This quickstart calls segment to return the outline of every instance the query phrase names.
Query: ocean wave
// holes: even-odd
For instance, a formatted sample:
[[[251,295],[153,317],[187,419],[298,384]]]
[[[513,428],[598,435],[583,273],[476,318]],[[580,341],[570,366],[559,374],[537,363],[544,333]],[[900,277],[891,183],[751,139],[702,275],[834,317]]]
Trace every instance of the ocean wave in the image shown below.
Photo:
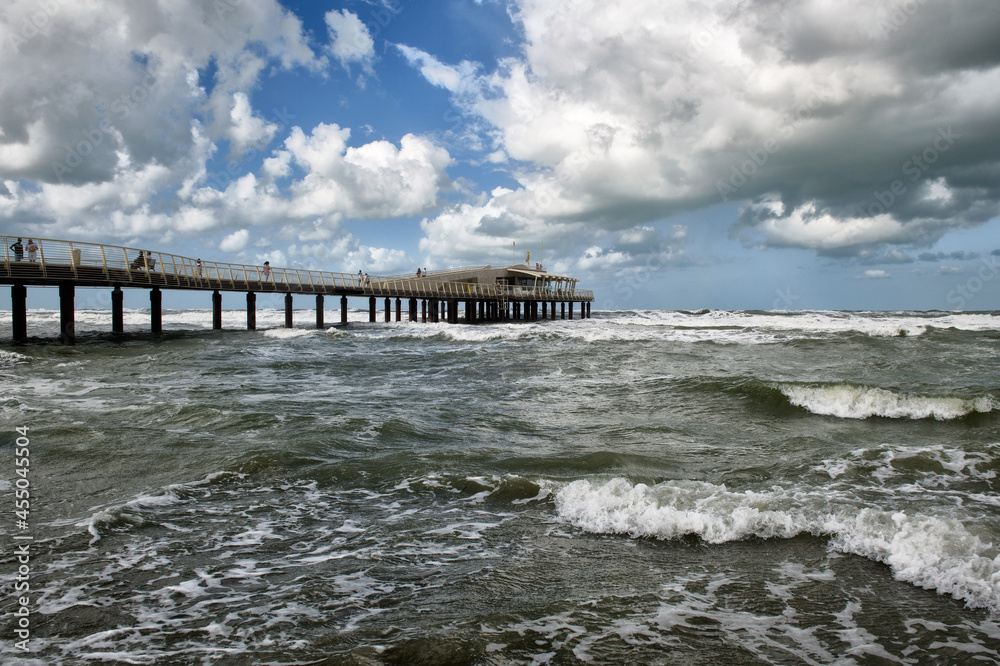
[[[11,367],[19,363],[30,361],[30,357],[12,351],[0,350],[0,368]]]
[[[617,534],[667,540],[693,535],[708,543],[718,544],[750,538],[790,538],[804,533],[829,538],[832,549],[865,557],[888,565],[896,579],[963,600],[968,606],[1000,612],[1000,551],[992,539],[984,538],[956,517],[915,512],[889,511],[834,499],[827,492],[812,494],[776,487],[761,491],[732,491],[725,486],[697,481],[670,481],[651,486],[618,478],[605,481],[578,480],[565,485],[554,494],[558,515],[580,529],[597,534]]]
[[[855,333],[877,338],[920,336],[933,329],[952,329],[964,331],[1000,331],[1000,316],[989,314],[906,312],[857,312],[810,310],[782,312],[776,311],[703,310],[695,312],[659,310],[636,310],[601,313],[601,319],[612,323],[649,327],[667,326],[673,328],[698,330],[711,329],[729,329],[734,333],[741,331],[762,331],[796,337],[823,337],[833,334]]]
[[[95,512],[85,520],[76,523],[76,527],[84,527],[91,535],[91,545],[101,539],[101,529],[108,531],[118,527],[140,527],[155,523],[146,515],[149,510],[178,504],[189,499],[197,488],[223,482],[234,477],[242,477],[239,473],[225,471],[208,474],[202,479],[186,483],[172,484],[165,487],[160,495],[142,494],[122,504],[108,506]]]
[[[865,419],[870,417],[951,420],[961,418],[974,413],[986,413],[998,409],[997,400],[990,395],[971,397],[945,396],[927,396],[896,392],[880,388],[849,384],[806,385],[802,384],[782,384],[777,387],[792,404],[805,409],[815,414],[842,418]]]

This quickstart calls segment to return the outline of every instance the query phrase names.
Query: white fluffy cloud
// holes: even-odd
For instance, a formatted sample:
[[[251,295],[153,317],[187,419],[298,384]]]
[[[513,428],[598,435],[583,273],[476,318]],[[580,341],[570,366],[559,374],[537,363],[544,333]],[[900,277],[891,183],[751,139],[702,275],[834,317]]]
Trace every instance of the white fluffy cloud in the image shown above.
[[[238,92],[233,95],[234,101],[230,116],[232,124],[230,139],[232,148],[231,153],[235,156],[243,155],[246,151],[260,149],[264,147],[271,142],[278,130],[278,124],[267,121],[254,113],[247,94],[242,92]]]
[[[325,15],[325,19],[331,38],[328,51],[346,68],[355,63],[360,64],[365,71],[370,72],[374,55],[374,42],[368,29],[357,15],[347,10],[330,10]]]
[[[249,230],[241,229],[225,237],[219,245],[219,249],[228,253],[234,253],[242,251],[248,246],[250,238]]]
[[[336,125],[320,124],[308,135],[297,126],[273,159],[281,165],[293,162],[307,173],[290,187],[289,214],[300,219],[334,214],[360,218],[380,218],[421,214],[436,204],[440,190],[448,186],[447,167],[453,162],[447,151],[424,138],[409,134],[402,137],[399,148],[387,141],[376,141],[352,148],[346,145],[351,131]]]

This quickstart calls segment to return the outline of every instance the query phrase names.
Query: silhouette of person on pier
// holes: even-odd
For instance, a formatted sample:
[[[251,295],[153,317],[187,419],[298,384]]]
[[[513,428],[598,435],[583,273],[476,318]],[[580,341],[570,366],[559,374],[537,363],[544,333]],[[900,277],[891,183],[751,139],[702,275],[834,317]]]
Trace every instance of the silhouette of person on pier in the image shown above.
[[[14,253],[15,261],[18,262],[22,261],[23,257],[24,249],[21,238],[18,238],[15,243],[9,246]]]

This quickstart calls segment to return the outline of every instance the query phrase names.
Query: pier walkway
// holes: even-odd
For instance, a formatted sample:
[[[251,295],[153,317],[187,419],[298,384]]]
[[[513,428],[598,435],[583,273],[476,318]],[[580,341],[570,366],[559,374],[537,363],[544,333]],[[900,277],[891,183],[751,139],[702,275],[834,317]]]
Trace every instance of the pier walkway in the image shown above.
[[[75,341],[74,314],[75,287],[112,288],[112,333],[123,333],[123,287],[150,290],[151,331],[162,332],[162,289],[212,291],[213,328],[221,329],[221,291],[247,293],[247,329],[256,329],[256,293],[284,293],[285,327],[292,327],[292,295],[316,296],[316,327],[324,327],[324,296],[340,296],[341,324],[347,324],[347,297],[368,297],[369,321],[377,321],[378,298],[384,299],[384,321],[391,322],[395,298],[395,321],[402,321],[402,300],[407,300],[407,321],[460,322],[556,319],[557,303],[564,318],[573,319],[574,303],[580,303],[580,318],[589,318],[593,291],[576,289],[577,279],[522,265],[467,267],[425,272],[422,276],[374,276],[300,269],[221,263],[136,248],[62,240],[3,236],[3,262],[0,268],[0,284],[11,284],[13,336],[15,343],[26,340],[27,286],[57,286],[60,294],[60,339],[69,345]]]

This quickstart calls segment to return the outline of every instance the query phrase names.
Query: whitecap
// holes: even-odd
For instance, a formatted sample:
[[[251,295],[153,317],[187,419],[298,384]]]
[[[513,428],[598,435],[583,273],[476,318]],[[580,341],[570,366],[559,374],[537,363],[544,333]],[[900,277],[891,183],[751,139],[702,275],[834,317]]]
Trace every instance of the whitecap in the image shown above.
[[[1000,612],[1000,546],[974,532],[974,527],[955,516],[888,511],[859,504],[853,494],[842,495],[828,489],[812,493],[775,487],[762,491],[732,491],[725,486],[697,481],[670,481],[651,486],[618,478],[602,481],[578,480],[561,487],[554,495],[558,516],[587,532],[669,540],[694,535],[709,543],[722,543],[750,538],[790,538],[803,533],[829,537],[831,549],[859,555],[888,565],[895,578],[965,601],[968,605]]]
[[[949,420],[960,418],[976,412],[983,413],[990,412],[998,407],[992,396],[988,395],[967,398],[955,396],[926,396],[896,392],[880,388],[849,384],[808,385],[794,384],[783,384],[778,387],[793,405],[801,407],[815,414],[842,418],[863,419],[871,417]]]

